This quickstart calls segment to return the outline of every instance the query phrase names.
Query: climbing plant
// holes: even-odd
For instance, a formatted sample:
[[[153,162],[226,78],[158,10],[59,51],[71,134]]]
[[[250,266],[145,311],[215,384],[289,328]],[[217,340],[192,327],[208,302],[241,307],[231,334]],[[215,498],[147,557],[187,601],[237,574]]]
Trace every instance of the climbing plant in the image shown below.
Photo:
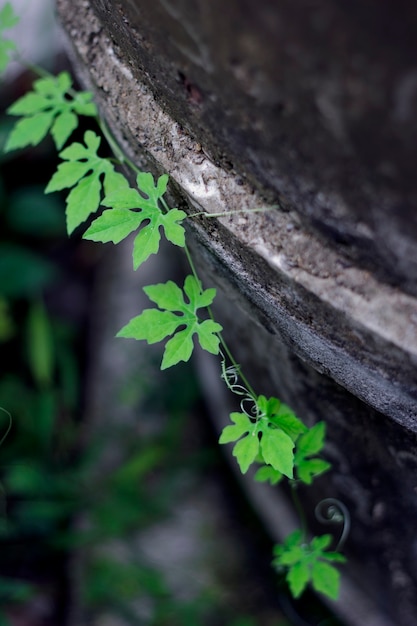
[[[222,334],[223,328],[214,318],[211,307],[216,295],[216,288],[204,289],[187,245],[184,223],[189,217],[184,211],[169,206],[165,197],[169,180],[166,174],[156,179],[151,173],[141,171],[123,154],[98,111],[89,92],[74,90],[70,76],[66,71],[54,76],[38,69],[39,76],[33,83],[33,89],[17,100],[7,111],[18,118],[11,131],[4,148],[5,152],[37,145],[50,133],[59,153],[60,162],[45,190],[46,194],[66,190],[66,220],[68,235],[88,220],[90,224],[82,237],[97,242],[117,244],[132,233],[136,233],[133,244],[132,260],[135,271],[152,255],[158,253],[162,235],[174,245],[183,249],[188,260],[190,272],[181,286],[172,281],[146,286],[144,292],[155,306],[145,310],[125,324],[116,336],[145,341],[150,344],[166,341],[160,369],[166,369],[189,360],[196,346],[218,356],[220,374],[229,391],[240,399],[240,411],[230,414],[230,424],[224,428],[219,440],[220,444],[234,443],[232,452],[243,474],[255,467],[254,480],[275,485],[284,479],[289,481],[294,494],[299,483],[310,485],[315,478],[330,469],[330,465],[321,455],[325,441],[325,422],[320,422],[309,428],[297,417],[292,409],[275,397],[268,398],[253,389],[234,357]],[[337,549],[331,550],[332,536],[327,534],[309,539],[302,514],[302,530],[293,532],[284,543],[275,547],[273,565],[279,571],[284,573],[292,595],[297,598],[310,583],[316,591],[336,600],[339,593],[340,573],[332,563],[342,563],[345,559]],[[10,5],[6,3],[0,13],[0,68],[4,70],[16,47],[14,42],[4,38],[4,32],[18,21]],[[82,142],[70,142],[72,134],[78,126],[80,116],[91,118],[96,130],[86,130]],[[106,138],[114,154],[113,159],[101,155],[102,135]],[[129,168],[137,184],[133,188],[123,172]],[[333,517],[342,522],[340,515],[333,504]],[[101,206],[105,208],[99,216],[94,216]]]

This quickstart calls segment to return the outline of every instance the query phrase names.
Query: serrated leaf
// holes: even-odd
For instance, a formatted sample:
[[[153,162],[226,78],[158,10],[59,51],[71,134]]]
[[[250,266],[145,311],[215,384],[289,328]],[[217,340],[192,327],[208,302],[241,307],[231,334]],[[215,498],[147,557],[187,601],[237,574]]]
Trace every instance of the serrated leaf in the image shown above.
[[[185,212],[177,209],[172,209],[167,213],[163,217],[162,225],[164,229],[165,237],[172,243],[180,247],[185,247],[185,232],[184,227],[180,224],[187,216]]]
[[[185,311],[185,305],[182,291],[178,285],[172,281],[168,281],[165,283],[161,283],[144,287],[144,291],[150,300],[156,304],[162,309],[165,309],[173,311]]]
[[[71,191],[67,198],[67,207],[66,211],[67,223],[67,231],[70,235],[75,229],[78,226],[88,218],[90,214],[94,212],[98,209],[100,202],[101,183],[97,174],[93,172],[81,180]]]
[[[13,7],[10,2],[6,2],[3,6],[0,11],[0,31],[4,31],[13,27],[19,22],[19,18],[14,12]]]
[[[297,447],[300,452],[305,456],[313,455],[321,451],[323,447],[324,443],[325,431],[325,422],[319,422],[309,429],[306,433],[302,435],[297,443]]]
[[[315,590],[322,593],[332,599],[336,601],[339,595],[340,583],[340,574],[338,570],[329,564],[319,560],[312,565],[312,583]]]
[[[263,457],[266,463],[270,465],[275,469],[290,478],[294,477],[293,476],[294,457],[293,452],[294,444],[291,438],[281,430],[273,428],[266,428],[262,430],[261,449]]]
[[[46,194],[62,190],[63,189],[72,187],[77,184],[80,179],[84,177],[87,172],[91,169],[89,163],[74,161],[70,161],[59,164],[58,168],[50,180],[45,190]]]
[[[161,366],[161,370],[167,369],[181,361],[187,362],[191,356],[193,349],[192,330],[188,326],[187,328],[176,333],[166,344]]]
[[[332,541],[332,537],[329,533],[324,535],[314,537],[311,542],[311,548],[316,551],[321,551],[325,550],[331,543]]]
[[[92,95],[86,92],[78,94],[73,98],[68,95],[72,82],[68,72],[61,72],[57,77],[47,77],[36,80],[33,85],[33,91],[22,97],[7,110],[10,115],[20,115],[25,116],[15,124],[6,146],[7,150],[30,145],[36,145],[43,139],[50,128],[56,147],[60,149],[78,125],[78,114],[92,115],[96,108],[90,101]]]
[[[57,148],[61,149],[73,131],[77,128],[78,124],[78,116],[70,111],[65,111],[56,117],[51,129],[51,133],[55,142]]]
[[[49,102],[47,98],[40,94],[33,92],[27,93],[16,101],[7,109],[7,113],[11,115],[21,116],[22,115],[32,115],[35,113],[40,112],[49,107]]]
[[[151,285],[144,288],[145,292],[151,300],[155,302],[160,308],[178,314],[173,316],[176,322],[175,334],[166,344],[163,358],[161,368],[165,369],[181,361],[188,361],[191,355],[193,348],[193,335],[199,333],[200,327],[204,322],[199,319],[196,312],[196,308],[193,302],[186,303],[184,299],[184,293],[172,280],[164,284]],[[214,323],[214,325],[204,326],[202,331],[203,335],[203,343],[206,342],[211,350],[215,350],[216,342],[213,338],[209,337],[209,333],[216,329],[216,333],[219,326]]]
[[[292,594],[294,598],[298,598],[302,593],[306,587],[310,579],[310,573],[309,568],[307,564],[303,562],[299,562],[292,566],[287,574],[286,579],[289,585]]]
[[[3,72],[6,68],[10,59],[10,52],[16,49],[14,42],[4,38],[3,32],[13,27],[19,22],[19,18],[15,15],[14,10],[11,4],[7,2],[0,11],[0,30],[1,34],[0,39],[0,71]]]
[[[153,254],[157,253],[159,249],[159,245],[161,237],[158,228],[153,224],[149,224],[141,229],[134,241],[133,254],[133,265],[135,270]]]
[[[216,322],[212,320],[205,320],[198,325],[196,329],[198,336],[198,338],[201,348],[213,354],[218,354],[219,350],[220,337],[216,334],[222,331],[222,326]]]
[[[132,232],[137,229],[142,219],[139,213],[128,210],[121,209],[105,210],[103,214],[94,220],[83,236],[84,239],[105,243],[110,242],[117,244],[125,238]]]
[[[269,413],[271,422],[279,427],[295,441],[300,435],[306,432],[307,428],[295,414],[290,407],[281,402],[279,408],[273,412]]]
[[[259,439],[257,435],[250,433],[238,441],[234,447],[232,453],[236,458],[242,473],[245,474],[248,470],[250,466],[255,460],[258,453],[259,445]]]
[[[140,203],[141,198],[137,190],[129,187],[115,190],[108,194],[107,193],[102,203],[105,207],[120,209],[136,209],[141,208]]]
[[[124,175],[111,169],[110,169],[105,172],[104,177],[104,182],[103,186],[105,197],[114,192],[129,189],[129,183]]]
[[[255,481],[260,482],[268,482],[273,486],[279,483],[283,479],[283,474],[270,466],[265,465],[257,470],[256,474],[254,476]]]
[[[331,468],[331,464],[325,460],[317,458],[311,459],[304,459],[299,462],[298,463],[297,456],[295,458],[295,465],[296,463],[298,477],[306,484],[310,484],[313,482],[313,478],[323,473]]]
[[[146,173],[140,172],[137,177],[137,184],[139,189],[150,199],[156,208],[157,208],[159,199],[163,196],[166,190],[168,181],[168,175],[162,175],[158,180],[156,184],[153,177],[151,173]]]
[[[42,112],[29,117],[24,117],[15,124],[9,136],[4,149],[6,152],[31,145],[35,146],[40,143],[47,133],[53,121],[53,115],[49,112]]]
[[[145,340],[150,344],[156,343],[173,334],[178,326],[178,317],[170,311],[161,311],[154,309],[149,309],[144,311],[141,315],[135,317],[125,326],[118,332],[117,337],[132,338],[139,340]]]
[[[219,444],[224,444],[236,441],[238,439],[253,429],[253,424],[247,415],[242,413],[235,412],[230,415],[230,418],[234,425],[229,425],[224,428],[219,439]]]

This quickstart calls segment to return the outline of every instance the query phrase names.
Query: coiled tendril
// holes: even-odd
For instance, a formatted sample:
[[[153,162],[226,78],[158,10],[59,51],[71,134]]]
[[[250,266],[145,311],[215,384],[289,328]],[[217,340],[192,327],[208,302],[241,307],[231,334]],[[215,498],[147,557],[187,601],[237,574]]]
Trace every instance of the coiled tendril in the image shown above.
[[[341,551],[345,543],[350,530],[351,522],[350,514],[346,506],[340,501],[334,498],[326,498],[318,503],[315,509],[315,516],[318,521],[323,524],[343,524],[343,528],[338,542],[335,551]]]

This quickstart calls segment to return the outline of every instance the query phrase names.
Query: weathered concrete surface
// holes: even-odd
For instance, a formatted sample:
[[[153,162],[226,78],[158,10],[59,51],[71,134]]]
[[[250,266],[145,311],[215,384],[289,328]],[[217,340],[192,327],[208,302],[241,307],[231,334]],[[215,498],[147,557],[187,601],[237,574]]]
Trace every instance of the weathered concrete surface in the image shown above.
[[[343,248],[385,278],[402,284],[416,294],[417,258],[415,243],[417,236],[415,165],[417,157],[417,51],[415,40],[417,9],[413,0],[352,2],[318,0],[311,2],[260,0],[255,3],[242,0],[199,2],[192,0],[126,1],[96,0],[90,1],[117,44],[122,45],[124,57],[136,79],[144,80],[173,118],[190,131],[215,161],[248,177],[250,182],[297,211],[305,223],[319,231],[328,244]]]
[[[417,625],[417,587],[415,522],[417,510],[417,387],[416,214],[413,210],[417,189],[413,176],[415,137],[413,62],[409,31],[417,14],[413,4],[396,4],[396,21],[389,22],[390,2],[371,10],[371,5],[349,4],[349,10],[326,0],[302,6],[289,3],[256,2],[256,15],[248,3],[233,1],[219,9],[217,1],[208,4],[162,0],[158,3],[57,0],[62,22],[73,44],[81,79],[94,89],[100,108],[126,153],[140,165],[171,174],[173,199],[191,213],[202,210],[213,213],[280,204],[267,213],[235,214],[218,220],[201,217],[190,220],[200,265],[223,290],[219,315],[232,321],[239,360],[252,372],[260,391],[280,395],[311,423],[324,417],[329,424],[328,454],[335,463],[335,472],[318,486],[324,494],[338,495],[350,505],[354,529],[349,547],[361,587],[366,580],[366,592],[395,625]],[[231,313],[224,294],[235,306]]]

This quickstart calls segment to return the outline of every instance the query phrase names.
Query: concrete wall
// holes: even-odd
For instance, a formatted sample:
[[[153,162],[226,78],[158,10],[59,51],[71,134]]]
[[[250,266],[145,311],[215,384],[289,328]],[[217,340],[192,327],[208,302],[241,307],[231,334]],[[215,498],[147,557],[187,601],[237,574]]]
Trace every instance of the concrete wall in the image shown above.
[[[417,49],[414,42],[417,8],[412,2],[293,2],[231,0],[226,3],[171,0],[110,2],[106,0],[57,0],[60,17],[70,40],[80,78],[95,91],[99,106],[126,153],[141,166],[171,174],[173,200],[191,213],[196,209],[215,212],[272,205],[270,212],[232,215],[218,220],[202,218],[189,221],[197,259],[209,278],[222,289],[218,315],[227,322],[228,334],[259,392],[281,395],[306,421],[327,420],[329,433],[328,454],[336,470],[318,483],[314,496],[335,495],[347,503],[352,515],[352,532],[348,547],[350,584],[373,604],[366,621],[351,609],[349,623],[382,625],[382,616],[392,624],[417,625],[417,537],[414,529],[417,510],[417,373],[417,214],[416,151]]]

